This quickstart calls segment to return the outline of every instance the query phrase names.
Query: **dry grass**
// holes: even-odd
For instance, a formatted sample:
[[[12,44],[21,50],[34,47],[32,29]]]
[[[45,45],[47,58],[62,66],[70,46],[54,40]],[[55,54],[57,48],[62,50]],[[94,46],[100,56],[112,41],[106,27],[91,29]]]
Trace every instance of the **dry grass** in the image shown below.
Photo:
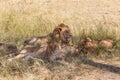
[[[95,39],[103,39],[108,38],[112,39],[116,42],[118,49],[120,46],[120,33],[119,35],[120,29],[120,1],[118,0],[67,0],[0,0],[0,41],[3,42],[16,43],[19,48],[22,43],[22,42],[26,37],[37,36],[45,35],[51,32],[55,26],[61,23],[64,23],[69,25],[73,33],[74,37],[74,43],[77,44],[78,39],[83,36],[89,36]],[[72,74],[76,74],[79,76],[84,73],[73,71],[81,68],[77,68],[81,65],[74,66],[74,63],[72,63],[66,67],[67,66],[59,66],[46,63],[45,65],[41,65],[41,63],[35,63],[31,65],[30,64],[30,63],[19,62],[7,63],[7,61],[2,60],[1,56],[0,71],[0,77],[8,77],[4,79],[7,80],[17,80],[15,79],[22,80],[60,80],[58,79],[65,80],[75,79],[77,80],[77,77]],[[31,67],[35,67],[35,73],[34,70],[28,69]],[[112,53],[114,53],[119,54],[119,50],[117,50]],[[59,75],[59,71],[64,71],[64,76],[61,72]],[[52,70],[53,68],[53,71],[49,71]],[[100,55],[103,56],[105,55]],[[16,75],[18,76],[13,76]]]
[[[3,41],[13,41],[19,42],[17,41],[22,40],[26,37],[33,36],[38,36],[47,34],[52,31],[53,27],[61,23],[65,23],[69,25],[71,28],[73,32],[74,36],[80,36],[83,34],[93,36],[96,38],[100,37],[101,38],[106,37],[110,37],[116,39],[118,39],[120,35],[118,34],[120,25],[120,18],[119,13],[120,15],[119,4],[119,0],[111,1],[113,0],[108,1],[100,0],[95,0],[97,1],[92,0],[88,1],[88,0],[83,1],[79,0],[73,0],[69,1],[69,0],[64,1],[52,0],[53,1],[47,0],[41,1],[37,0],[31,1],[33,0],[15,0],[17,1],[11,0],[3,0],[5,1],[0,1],[0,6],[1,4],[0,11],[1,9],[0,18],[0,34],[1,32],[0,40]]]

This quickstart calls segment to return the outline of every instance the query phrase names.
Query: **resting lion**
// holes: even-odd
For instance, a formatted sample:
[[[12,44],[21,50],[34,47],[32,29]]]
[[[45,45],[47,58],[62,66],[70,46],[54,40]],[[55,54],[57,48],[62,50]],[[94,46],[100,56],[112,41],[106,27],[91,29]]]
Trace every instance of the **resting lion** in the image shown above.
[[[91,38],[87,37],[82,39],[81,39],[78,44],[78,49],[79,53],[93,53],[94,52],[96,48],[100,47],[104,47],[106,50],[114,48],[113,47],[113,40],[108,39],[100,40],[92,40]]]
[[[48,56],[46,56],[49,61],[54,61],[52,62],[59,60],[57,59],[62,60],[64,60],[66,55],[66,54],[70,53],[74,53],[75,49],[73,46],[72,39],[72,34],[69,27],[67,26],[69,25],[61,24],[56,27],[55,28],[52,33],[50,37],[51,37],[50,42],[49,40],[48,44],[46,52],[46,55]]]
[[[35,37],[28,38],[25,40],[23,44],[24,46],[22,50],[20,50],[20,54],[14,57],[15,58],[8,59],[11,61],[15,59],[19,59],[22,58],[26,60],[28,60],[32,58],[36,58],[40,56],[38,55],[44,55],[46,51],[48,38],[49,35],[45,36]]]
[[[47,45],[48,37],[49,36],[41,36],[39,37],[34,37],[28,38],[24,41],[23,45],[24,43],[24,46],[31,45],[38,46],[42,47]]]

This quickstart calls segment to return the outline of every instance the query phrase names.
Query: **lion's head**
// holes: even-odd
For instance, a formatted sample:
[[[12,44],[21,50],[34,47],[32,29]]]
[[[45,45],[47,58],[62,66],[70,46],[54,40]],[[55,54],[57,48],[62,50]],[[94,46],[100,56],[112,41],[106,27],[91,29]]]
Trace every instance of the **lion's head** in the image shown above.
[[[88,37],[84,37],[86,38],[81,39],[78,44],[78,49],[79,53],[83,52],[81,53],[85,53],[89,52],[94,51],[94,50],[97,46],[97,41],[95,41]]]
[[[72,34],[69,27],[67,26],[69,25],[61,24],[56,27],[55,28],[53,31],[52,35],[52,39],[53,38],[59,41],[61,40],[62,42],[67,43],[71,41],[72,39]]]

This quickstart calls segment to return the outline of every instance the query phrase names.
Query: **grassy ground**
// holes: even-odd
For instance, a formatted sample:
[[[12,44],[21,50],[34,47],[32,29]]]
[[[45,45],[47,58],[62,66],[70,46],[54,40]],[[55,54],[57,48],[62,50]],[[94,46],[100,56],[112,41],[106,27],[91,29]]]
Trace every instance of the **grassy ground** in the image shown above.
[[[66,0],[0,0],[0,42],[2,42],[15,43],[18,47],[19,49],[22,42],[26,37],[37,36],[39,36],[48,34],[52,31],[55,26],[61,23],[64,23],[69,25],[72,31],[74,37],[73,40],[76,45],[80,37],[85,36],[89,36],[95,39],[104,39],[109,38],[113,40],[114,40],[118,49],[113,50],[112,54],[117,54],[117,56],[120,56],[120,50],[119,52],[120,44],[120,33],[119,35],[120,29],[120,1],[118,0]],[[74,61],[70,64],[67,66],[59,66],[55,64],[52,64],[54,65],[48,63],[44,64],[40,62],[37,62],[32,65],[30,63],[26,62],[19,62],[7,63],[1,56],[1,61],[0,65],[1,65],[0,69],[1,73],[0,72],[1,77],[7,77],[7,79],[6,80],[10,79],[13,80],[19,79],[20,80],[44,80],[45,77],[46,79],[47,80],[57,80],[61,79],[62,80],[67,79],[69,80],[74,79],[76,73],[79,76],[87,72],[86,70],[91,70],[89,69],[84,69],[84,65],[80,64],[77,63],[77,66],[75,65]],[[77,67],[81,67],[86,71],[82,72],[80,68]],[[60,72],[64,70],[64,75]],[[77,80],[81,79],[77,77],[76,80]],[[77,68],[79,72],[73,70],[77,70]],[[101,56],[99,57],[103,56],[105,55],[99,55]],[[84,79],[82,80],[86,80],[88,79]],[[102,51],[101,54],[103,54]]]

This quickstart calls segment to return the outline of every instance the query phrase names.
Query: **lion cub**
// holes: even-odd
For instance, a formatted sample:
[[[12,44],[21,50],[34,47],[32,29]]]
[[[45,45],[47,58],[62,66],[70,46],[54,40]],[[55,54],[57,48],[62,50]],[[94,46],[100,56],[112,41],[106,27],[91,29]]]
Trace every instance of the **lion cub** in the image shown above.
[[[92,40],[91,38],[87,37],[82,39],[81,39],[78,44],[78,49],[79,53],[93,53],[95,50],[96,49],[100,47],[104,47],[106,50],[114,48],[113,47],[113,40],[108,39],[100,40]]]

